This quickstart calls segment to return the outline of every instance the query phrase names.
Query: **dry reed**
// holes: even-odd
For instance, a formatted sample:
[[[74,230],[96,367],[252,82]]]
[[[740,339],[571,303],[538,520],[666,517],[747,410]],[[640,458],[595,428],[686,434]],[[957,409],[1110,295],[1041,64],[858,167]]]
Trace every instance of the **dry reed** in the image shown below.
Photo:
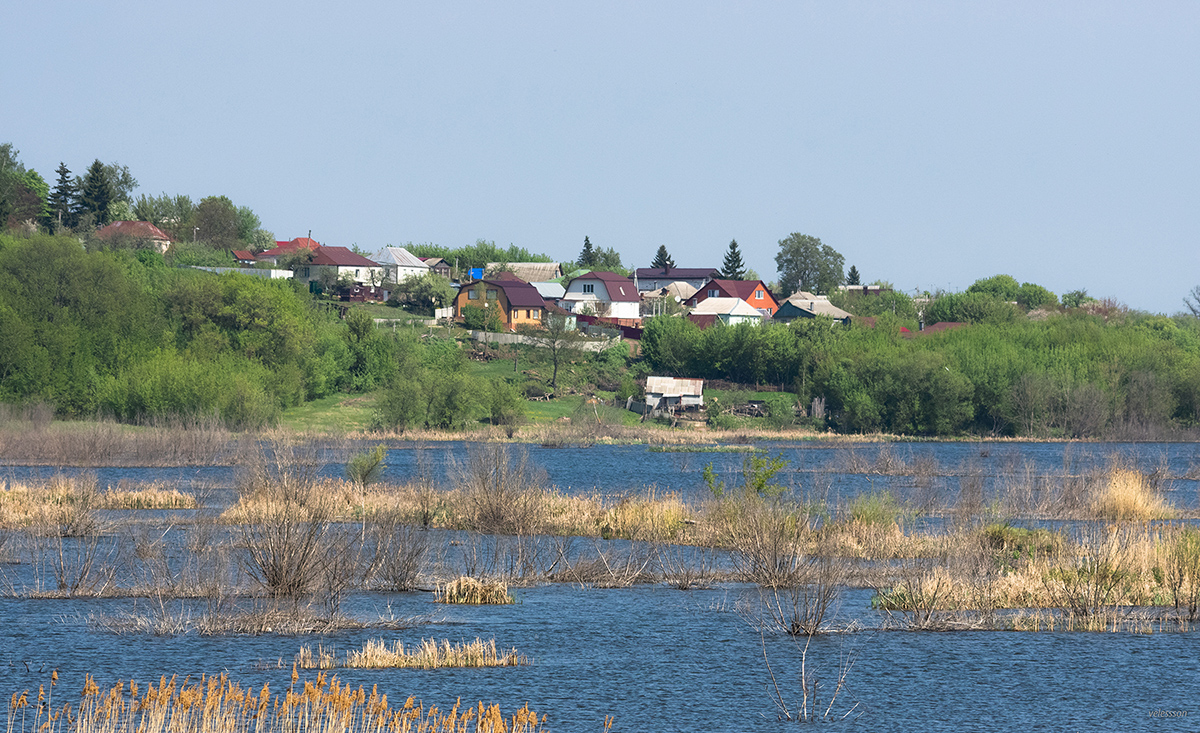
[[[501,667],[528,665],[530,660],[513,649],[503,653],[499,652],[494,639],[485,642],[477,638],[472,642],[453,644],[447,639],[440,643],[433,639],[424,640],[414,649],[406,650],[403,643],[397,640],[390,645],[382,639],[368,641],[361,650],[348,652],[339,662],[336,652],[319,646],[315,653],[309,645],[302,647],[295,660],[296,666],[302,669],[367,668],[372,669],[395,668],[429,669],[448,668]]]
[[[525,706],[507,718],[496,704],[461,708],[458,701],[447,711],[409,698],[401,705],[392,705],[376,685],[369,691],[342,683],[337,677],[318,673],[315,682],[305,681],[299,686],[299,674],[293,669],[291,686],[273,695],[267,683],[259,691],[239,685],[223,674],[194,680],[162,677],[144,688],[131,679],[128,685],[120,680],[104,692],[88,674],[78,706],[58,705],[53,701],[58,672],[53,672],[48,690],[44,684],[32,700],[29,691],[13,694],[8,705],[8,733],[247,733],[293,733],[300,730],[309,733],[430,733],[444,732],[528,733],[541,730],[545,720]]]
[[[439,603],[471,605],[505,605],[514,603],[512,596],[508,593],[507,584],[501,581],[481,581],[467,576],[463,576],[443,585],[439,584],[435,594],[435,601]]]

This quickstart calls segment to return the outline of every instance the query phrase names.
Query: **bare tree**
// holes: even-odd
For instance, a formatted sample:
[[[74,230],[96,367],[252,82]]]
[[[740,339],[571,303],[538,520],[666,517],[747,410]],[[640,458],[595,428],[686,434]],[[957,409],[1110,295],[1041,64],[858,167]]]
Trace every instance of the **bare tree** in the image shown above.
[[[577,329],[569,316],[555,313],[548,313],[543,321],[543,329],[525,327],[521,329],[521,334],[535,345],[548,350],[553,366],[551,389],[557,389],[557,376],[560,364],[567,360],[568,356],[577,349],[584,336]]]
[[[1188,295],[1184,297],[1184,304],[1193,316],[1200,318],[1200,284],[1190,290]]]

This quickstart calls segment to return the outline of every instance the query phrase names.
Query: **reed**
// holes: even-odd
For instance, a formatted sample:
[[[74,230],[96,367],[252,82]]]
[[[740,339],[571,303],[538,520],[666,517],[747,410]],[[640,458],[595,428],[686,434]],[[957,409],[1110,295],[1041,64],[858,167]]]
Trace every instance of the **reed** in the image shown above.
[[[397,640],[390,644],[381,639],[367,641],[361,650],[351,651],[339,660],[335,651],[318,646],[315,653],[309,645],[302,647],[295,660],[296,667],[303,669],[365,668],[372,669],[399,668],[427,669],[450,668],[504,667],[528,665],[532,662],[515,649],[500,653],[494,639],[485,642],[477,638],[472,642],[453,644],[447,639],[439,643],[433,639],[423,640],[419,646],[406,651],[403,643]]]
[[[546,719],[525,706],[506,717],[497,704],[460,707],[458,700],[447,710],[409,698],[402,704],[392,704],[376,685],[369,692],[361,686],[355,688],[321,672],[314,681],[301,681],[294,668],[290,687],[273,694],[268,683],[258,690],[238,684],[224,674],[194,680],[163,677],[142,687],[135,681],[119,681],[105,691],[87,674],[78,705],[54,703],[58,674],[53,672],[48,690],[44,684],[33,699],[29,690],[13,694],[8,704],[8,733],[220,733],[294,733],[301,730],[310,733],[434,733],[442,731],[494,733],[530,733],[542,730]]]
[[[1174,509],[1154,491],[1146,474],[1120,465],[1114,465],[1109,469],[1100,488],[1093,497],[1091,503],[1091,512],[1098,518],[1114,521],[1145,521],[1170,518],[1174,516]]]
[[[501,581],[482,581],[467,576],[463,576],[444,585],[439,584],[435,593],[435,601],[439,603],[471,605],[505,605],[515,603],[514,599],[508,592],[507,584]]]

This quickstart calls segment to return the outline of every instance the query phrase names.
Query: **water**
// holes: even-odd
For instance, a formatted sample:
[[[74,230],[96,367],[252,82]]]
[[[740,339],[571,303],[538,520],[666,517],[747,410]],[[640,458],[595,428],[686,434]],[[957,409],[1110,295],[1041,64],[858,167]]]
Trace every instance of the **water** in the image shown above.
[[[441,706],[482,700],[499,703],[510,714],[524,703],[547,715],[551,731],[598,731],[611,714],[619,731],[788,730],[772,700],[768,660],[789,708],[797,713],[800,650],[795,639],[780,634],[759,635],[739,611],[758,591],[735,583],[708,590],[680,591],[656,585],[607,590],[559,584],[515,589],[516,605],[476,607],[438,606],[427,593],[357,593],[348,598],[343,610],[363,619],[431,614],[438,622],[399,631],[357,630],[322,636],[179,636],[117,635],[90,630],[89,616],[157,609],[153,599],[40,600],[0,596],[0,695],[47,683],[51,668],[60,669],[59,700],[76,695],[87,672],[103,685],[121,679],[157,680],[160,674],[194,675],[226,672],[243,684],[286,688],[294,655],[305,644],[353,650],[372,638],[399,639],[409,646],[427,638],[469,641],[482,636],[533,658],[532,666],[502,669],[341,671],[344,681],[378,687],[395,703],[410,695]],[[1149,731],[1200,729],[1200,633],[862,632],[815,637],[808,651],[808,668],[832,687],[846,658],[853,661],[833,710],[857,728],[890,731],[1034,730]],[[529,449],[552,483],[567,491],[638,492],[648,484],[694,497],[707,491],[698,475],[709,460],[719,472],[735,471],[743,459],[739,454],[654,453],[641,446],[598,446],[587,449]],[[1163,465],[1174,474],[1194,474],[1200,455],[1193,444],[915,444],[889,447],[908,463],[929,454],[943,470],[963,466],[996,478],[1025,463],[1046,474],[1103,464],[1116,452],[1148,471]],[[125,480],[167,480],[195,486],[231,486],[234,474],[230,468],[96,468],[102,486]],[[844,446],[767,444],[793,461],[786,480],[796,489],[846,460]],[[841,625],[879,626],[867,589],[846,589],[836,618]],[[885,486],[912,492],[912,478],[834,474],[830,478],[838,496]],[[387,481],[404,481],[419,468],[416,450],[391,451]],[[464,460],[468,446],[451,444],[425,450],[423,458],[443,473],[450,459]],[[1196,481],[1191,477],[1168,486],[1176,506],[1196,507]],[[53,475],[56,467],[5,467],[0,474],[12,480]],[[1155,710],[1188,710],[1187,718],[1151,718]],[[17,578],[30,571],[25,566],[6,566],[6,577]],[[852,449],[873,459],[880,447],[863,444]]]

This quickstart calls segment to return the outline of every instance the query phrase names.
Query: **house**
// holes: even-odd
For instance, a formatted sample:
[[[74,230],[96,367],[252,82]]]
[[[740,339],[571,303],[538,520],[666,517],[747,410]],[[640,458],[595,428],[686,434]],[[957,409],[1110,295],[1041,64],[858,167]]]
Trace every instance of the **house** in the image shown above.
[[[456,321],[465,322],[464,309],[470,306],[476,306],[484,308],[497,307],[503,330],[512,331],[522,325],[541,327],[548,306],[534,286],[519,279],[509,278],[478,280],[464,284],[455,299],[454,316]]]
[[[676,409],[694,407],[703,407],[703,379],[684,379],[656,376],[649,376],[646,383],[645,398],[646,407],[651,410]]]
[[[675,282],[683,282],[698,290],[711,280],[721,277],[720,270],[711,268],[685,268],[670,267],[666,268],[636,268],[634,278],[639,292],[656,291]]]
[[[443,258],[439,257],[419,257],[433,273],[447,278],[451,278],[452,270],[451,265]]]
[[[705,299],[695,306],[688,315],[688,319],[703,329],[718,322],[727,325],[736,325],[742,323],[761,323],[765,315],[761,311],[752,307],[740,298],[732,297],[713,297]]]
[[[328,286],[337,281],[348,278],[354,283],[378,284],[384,281],[384,268],[377,263],[344,247],[320,246],[313,253],[312,260],[306,265],[298,266],[296,270],[296,278],[310,283],[318,282]]]
[[[117,221],[109,224],[96,231],[94,237],[98,240],[112,244],[118,244],[123,243],[131,248],[146,249],[152,249],[164,254],[170,246],[171,242],[169,235],[151,223],[142,221]]]
[[[768,317],[773,317],[780,305],[761,280],[747,281],[740,281],[715,279],[708,282],[686,301],[688,305],[694,307],[707,298],[719,297],[723,298],[734,297],[742,300]]]
[[[405,248],[386,246],[369,258],[384,268],[386,282],[399,283],[413,277],[420,277],[432,272],[428,264],[410,253]]]
[[[621,325],[640,326],[640,297],[633,283],[630,279],[613,272],[601,271],[592,271],[572,279],[559,303],[564,309],[577,314],[590,314],[618,321],[630,321]]]
[[[529,283],[551,281],[562,277],[563,273],[561,267],[558,263],[530,262],[519,262],[499,263],[493,262],[486,264],[485,273],[490,277],[500,270],[512,273],[522,280]]]
[[[671,304],[680,304],[686,301],[695,294],[696,289],[685,282],[673,282],[656,291],[640,291],[641,305],[641,312],[644,317],[650,317],[661,314],[675,312],[678,308]]]
[[[243,250],[232,250],[231,253],[238,264],[241,265],[253,266],[257,263],[257,259],[251,251]]]
[[[276,248],[262,252],[257,256],[257,260],[269,262],[273,265],[278,264],[278,258],[284,255],[303,249],[313,252],[322,245],[308,237],[302,237],[287,241],[276,241]]]
[[[799,318],[814,318],[818,316],[828,317],[847,325],[851,323],[851,314],[835,306],[824,296],[817,296],[807,292],[800,291],[790,296],[780,306],[774,317],[778,321],[786,322]]]
[[[544,299],[556,302],[562,298],[565,294],[566,290],[564,286],[557,282],[539,282],[535,281],[529,283],[535,287]]]

